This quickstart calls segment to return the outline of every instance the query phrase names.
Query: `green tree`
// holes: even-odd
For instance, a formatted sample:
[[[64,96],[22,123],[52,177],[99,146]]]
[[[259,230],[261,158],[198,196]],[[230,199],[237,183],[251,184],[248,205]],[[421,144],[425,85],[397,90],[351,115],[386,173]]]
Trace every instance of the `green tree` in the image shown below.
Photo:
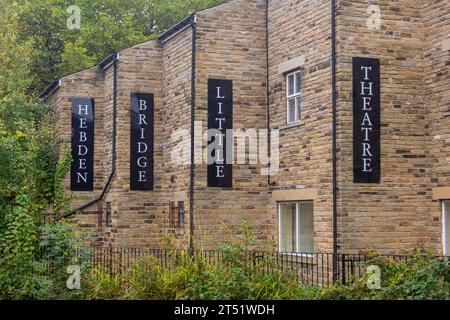
[[[10,94],[22,96],[26,93],[28,88],[34,80],[34,76],[30,75],[31,69],[32,45],[29,39],[19,42],[20,25],[19,18],[19,6],[15,3],[5,0],[0,10],[0,94],[0,98]]]
[[[36,96],[53,80],[92,66],[109,54],[153,38],[192,12],[226,1],[222,0],[13,0],[2,0],[0,13],[0,239],[0,297],[35,297],[34,291],[52,287],[52,282],[44,279],[42,283],[27,276],[30,270],[36,270],[34,255],[38,252],[39,240],[50,233],[42,229],[43,216],[47,214],[50,204],[60,211],[68,206],[61,181],[70,165],[70,157],[63,156],[59,163],[53,128],[45,119],[49,115],[50,107],[35,100]],[[70,30],[66,23],[71,13],[66,10],[72,5],[78,5],[81,10],[81,28]],[[63,232],[56,226],[54,231],[61,236]]]
[[[0,13],[0,20],[5,28],[1,31],[0,38],[1,50],[0,61],[9,62],[3,65],[7,75],[16,75],[16,84],[13,77],[9,77],[7,82],[0,78],[0,83],[8,84],[5,89],[0,89],[0,98],[9,93],[14,93],[16,88],[27,88],[30,94],[35,95],[42,91],[53,79],[90,67],[111,53],[154,38],[192,12],[224,2],[224,0],[63,0],[5,0],[4,7]],[[66,10],[72,5],[78,5],[81,11],[81,29],[69,29],[66,22],[72,13]]]
[[[54,197],[54,177],[56,156],[53,152],[54,148],[52,144],[54,137],[53,131],[50,125],[43,125],[42,121],[48,110],[48,106],[44,104],[29,102],[24,97],[14,98],[9,97],[0,100],[0,215],[0,235],[2,239],[0,248],[9,252],[26,251],[19,248],[29,248],[29,244],[22,246],[26,238],[32,240],[31,234],[37,230],[31,230],[34,224],[36,228]]]

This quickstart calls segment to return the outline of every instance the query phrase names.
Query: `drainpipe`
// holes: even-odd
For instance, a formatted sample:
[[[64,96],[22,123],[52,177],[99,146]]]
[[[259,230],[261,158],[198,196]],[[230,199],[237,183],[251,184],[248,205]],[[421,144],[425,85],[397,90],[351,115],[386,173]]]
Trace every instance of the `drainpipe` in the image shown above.
[[[111,175],[113,175],[116,170],[116,143],[117,121],[117,80],[118,76],[117,69],[118,54],[115,54],[113,58],[114,59],[113,66],[113,125],[112,146],[112,170]]]
[[[332,58],[331,64],[332,66],[332,137],[332,151],[333,157],[332,162],[333,170],[332,168],[333,182],[333,282],[338,281],[338,248],[337,243],[338,239],[337,226],[337,132],[336,134],[337,126],[337,101],[336,78],[336,0],[331,0],[331,24]]]
[[[110,63],[112,63],[113,69],[113,113],[112,154],[112,169],[106,184],[103,188],[100,196],[82,205],[75,209],[65,213],[59,217],[55,219],[55,222],[65,219],[74,215],[78,212],[88,208],[95,204],[99,203],[99,214],[101,214],[101,208],[100,203],[103,199],[111,184],[116,170],[116,142],[117,120],[117,62],[119,59],[118,53],[114,53],[98,64],[104,67]]]
[[[268,146],[267,147],[267,153],[268,159],[270,159],[271,151],[271,144],[270,121],[270,98],[269,75],[269,0],[266,0],[265,24],[266,32],[266,113]],[[268,186],[270,189],[271,181],[270,170],[268,170],[268,174],[267,179]],[[270,169],[271,163],[270,161],[268,164],[269,165],[268,169]]]
[[[190,177],[190,190],[189,195],[190,211],[189,215],[190,221],[189,251],[190,256],[194,254],[194,240],[193,240],[195,228],[194,223],[194,196],[195,162],[195,157],[194,153],[195,145],[195,110],[196,88],[195,84],[196,74],[196,17],[195,13],[190,16],[190,24],[192,31],[192,47],[191,76],[191,154]]]

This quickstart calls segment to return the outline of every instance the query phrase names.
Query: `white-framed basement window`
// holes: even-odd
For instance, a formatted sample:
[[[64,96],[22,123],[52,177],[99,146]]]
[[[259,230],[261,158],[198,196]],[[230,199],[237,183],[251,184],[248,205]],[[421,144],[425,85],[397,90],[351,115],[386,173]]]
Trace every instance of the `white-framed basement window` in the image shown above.
[[[442,219],[443,229],[442,233],[443,245],[443,252],[444,256],[450,256],[450,200],[446,201],[442,201]]]
[[[279,251],[283,253],[308,254],[312,254],[314,251],[314,229],[313,206],[313,201],[303,201],[299,202],[280,202],[278,206],[279,214]]]
[[[296,71],[286,75],[286,87],[287,109],[287,124],[291,124],[300,121],[300,106],[301,102],[300,91],[300,71]]]

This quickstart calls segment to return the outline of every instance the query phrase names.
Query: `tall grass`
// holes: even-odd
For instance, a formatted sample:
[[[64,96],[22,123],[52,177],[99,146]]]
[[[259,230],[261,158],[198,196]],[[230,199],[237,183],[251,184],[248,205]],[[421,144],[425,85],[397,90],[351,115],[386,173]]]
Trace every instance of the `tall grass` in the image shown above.
[[[192,300],[206,299],[219,300],[270,300],[293,299],[312,299],[318,294],[318,288],[299,285],[294,277],[277,270],[267,274],[261,274],[245,267],[247,264],[242,260],[242,256],[238,256],[236,251],[228,250],[226,259],[222,259],[219,264],[210,264],[204,258],[180,253],[171,256],[170,267],[162,267],[154,257],[142,257],[130,268],[124,271],[121,275],[111,276],[107,270],[93,270],[86,279],[84,285],[85,299],[104,299],[175,300],[179,299]]]

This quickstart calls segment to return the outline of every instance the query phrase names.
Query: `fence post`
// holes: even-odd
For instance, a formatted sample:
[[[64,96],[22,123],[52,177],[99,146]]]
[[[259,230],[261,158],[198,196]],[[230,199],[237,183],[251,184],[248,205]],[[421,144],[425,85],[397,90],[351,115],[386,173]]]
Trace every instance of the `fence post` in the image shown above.
[[[121,274],[122,274],[123,268],[123,261],[122,261],[124,254],[123,256],[123,252],[125,248],[120,248],[118,251],[118,270],[119,268],[118,273]]]
[[[102,201],[99,201],[98,206],[98,228],[101,228],[102,227],[103,215],[102,209],[103,209]]]
[[[338,280],[339,278],[339,257],[337,253],[333,253],[332,256],[332,268],[333,276],[332,281],[334,285]]]
[[[342,262],[342,284],[344,284],[345,286],[346,280],[346,255],[344,254],[342,254],[341,259],[342,259],[341,264]]]
[[[109,246],[109,268],[111,276],[113,273],[113,257],[112,259],[113,251],[113,247],[111,246]]]

